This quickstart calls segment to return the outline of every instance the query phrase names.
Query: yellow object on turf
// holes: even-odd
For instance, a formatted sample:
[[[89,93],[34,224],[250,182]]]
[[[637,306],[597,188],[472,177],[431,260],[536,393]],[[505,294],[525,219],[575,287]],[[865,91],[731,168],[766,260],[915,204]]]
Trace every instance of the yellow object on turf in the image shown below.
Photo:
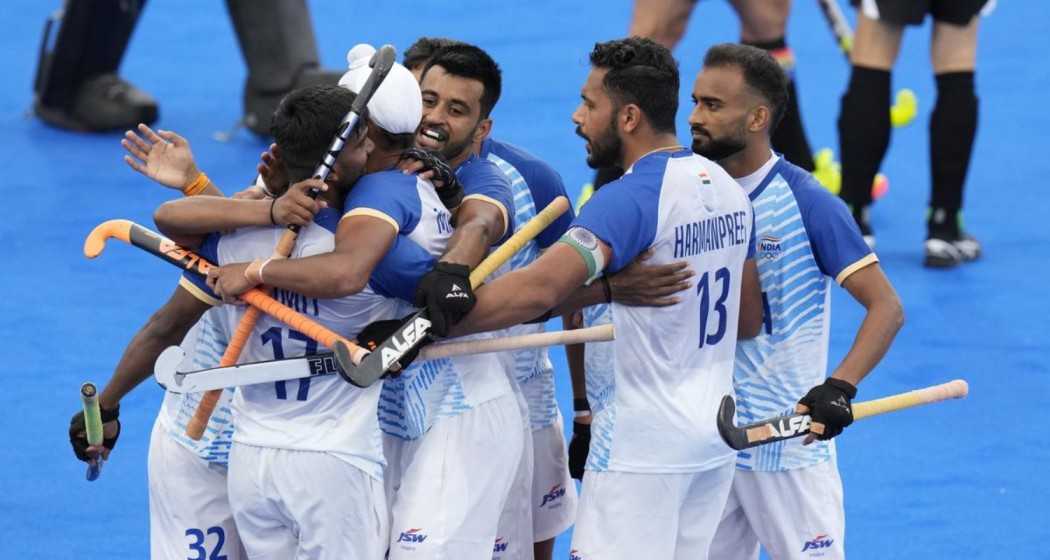
[[[813,154],[815,168],[812,174],[822,186],[834,195],[838,195],[841,190],[842,176],[840,163],[834,160],[834,154],[831,148],[824,148]],[[884,175],[880,173],[875,176],[872,186],[872,201],[879,200],[889,191],[889,179]]]
[[[902,127],[911,123],[915,118],[917,114],[917,96],[912,90],[905,88],[899,91],[896,95],[894,104],[890,109],[890,116],[892,127]]]

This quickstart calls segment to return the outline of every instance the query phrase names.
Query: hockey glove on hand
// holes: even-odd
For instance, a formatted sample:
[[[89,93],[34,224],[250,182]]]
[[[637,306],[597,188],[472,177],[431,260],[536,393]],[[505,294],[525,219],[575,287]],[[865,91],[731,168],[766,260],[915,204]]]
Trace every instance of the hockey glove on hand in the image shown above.
[[[415,304],[427,310],[431,326],[430,333],[442,337],[446,336],[451,328],[471,311],[477,301],[470,284],[468,267],[464,265],[438,262],[435,267],[421,279],[415,294]]]
[[[430,172],[430,181],[434,186],[443,204],[447,209],[452,210],[458,207],[462,201],[464,194],[463,188],[454,172],[446,162],[437,153],[415,148],[409,148],[402,153],[401,160],[415,160],[422,164],[422,168],[417,172],[421,174]]]
[[[376,321],[368,325],[358,334],[357,339],[358,344],[372,352],[380,345],[396,333],[413,315],[401,319]],[[398,362],[400,367],[399,372],[405,370],[415,359],[421,349],[432,341],[429,337],[424,337],[422,341],[400,358]],[[348,375],[340,369],[340,375],[347,381],[352,383]]]
[[[591,434],[591,425],[574,421],[573,424],[573,434],[568,447],[568,463],[570,475],[573,479],[582,480],[588,456]]]
[[[800,406],[795,408],[800,412],[808,413],[811,419],[811,436],[821,440],[828,440],[837,436],[849,425],[853,422],[853,416],[851,404],[852,399],[856,396],[857,388],[848,382],[834,378],[827,378],[823,383],[812,388],[799,402]]]
[[[83,411],[79,411],[72,416],[69,431],[69,438],[74,453],[79,460],[87,462],[95,458],[86,451],[90,446],[87,441],[85,420]],[[121,431],[121,426],[119,420],[119,407],[112,410],[101,409],[101,419],[103,423],[103,434],[109,432],[107,425],[113,421],[116,425],[116,433],[111,437],[104,437],[102,445],[107,450],[111,451],[115,446]]]

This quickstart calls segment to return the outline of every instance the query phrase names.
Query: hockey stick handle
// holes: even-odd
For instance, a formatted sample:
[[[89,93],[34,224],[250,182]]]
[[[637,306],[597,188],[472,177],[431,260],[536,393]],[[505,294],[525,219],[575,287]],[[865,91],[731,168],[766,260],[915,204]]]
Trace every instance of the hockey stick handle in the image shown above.
[[[480,263],[474,269],[470,274],[471,287],[476,288],[482,284],[485,279],[508,260],[530,241],[534,238],[569,209],[569,200],[563,196],[558,196],[546,207],[530,220]]]
[[[488,339],[441,343],[428,346],[422,349],[419,356],[419,360],[430,360],[455,356],[517,350],[558,345],[602,342],[614,340],[614,330],[612,324],[598,326],[580,329],[548,332]]]
[[[968,383],[961,379],[956,379],[950,382],[872,400],[860,402],[853,405],[853,415],[856,420],[927,404],[930,404],[946,400],[966,397],[968,393]]]
[[[172,241],[142,226],[127,220],[110,220],[96,227],[89,235],[85,242],[84,252],[87,257],[93,258],[100,254],[105,245],[106,239],[113,237],[137,247],[199,277],[206,277],[209,269],[214,265],[195,253],[176,244]],[[284,322],[324,345],[334,349],[344,344],[349,355],[353,357],[353,364],[343,364],[351,367],[369,353],[338,334],[293,310],[257,289],[251,289],[240,296],[243,301]]]
[[[80,391],[85,424],[86,440],[90,446],[99,446],[103,444],[104,436],[97,388],[93,383],[85,382],[81,387]],[[86,472],[86,480],[91,481],[96,480],[100,474],[103,460],[101,455],[89,461]]]

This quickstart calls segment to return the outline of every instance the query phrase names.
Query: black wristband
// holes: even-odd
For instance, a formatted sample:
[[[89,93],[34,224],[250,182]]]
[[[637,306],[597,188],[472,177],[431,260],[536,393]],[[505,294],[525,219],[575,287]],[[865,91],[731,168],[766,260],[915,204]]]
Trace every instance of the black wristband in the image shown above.
[[[611,303],[612,299],[612,294],[611,285],[607,275],[603,274],[600,278],[601,285],[603,289],[604,295],[604,303]]]
[[[585,398],[573,398],[573,407],[575,412],[584,411],[591,411],[588,400]]]
[[[857,387],[846,381],[836,378],[830,377],[826,379],[825,384],[832,386],[846,394],[851,400],[855,398],[857,393]]]
[[[277,198],[278,197],[274,197],[271,202],[270,210],[269,211],[269,215],[272,225],[277,225],[274,215],[274,209]]]
[[[119,404],[117,407],[112,409],[108,409],[100,408],[100,415],[102,423],[107,423],[119,419]]]

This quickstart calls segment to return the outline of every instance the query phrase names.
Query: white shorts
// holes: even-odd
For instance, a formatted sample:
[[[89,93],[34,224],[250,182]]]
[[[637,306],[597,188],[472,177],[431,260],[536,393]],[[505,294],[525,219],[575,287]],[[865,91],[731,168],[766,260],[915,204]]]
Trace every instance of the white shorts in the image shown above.
[[[568,469],[568,457],[561,414],[559,412],[554,424],[532,432],[534,456],[533,466],[532,499],[533,542],[540,542],[552,539],[572,526],[575,520],[578,500],[576,488]]]
[[[526,419],[522,424],[523,450],[514,477],[513,482],[499,519],[497,534],[492,556],[492,560],[533,560],[533,521],[532,494],[533,472],[533,435],[528,418],[528,405],[516,382],[512,381],[515,391],[515,397],[522,415]]]
[[[246,549],[252,559],[296,560],[309,559],[373,560],[383,557],[389,539],[388,516],[382,483],[358,468],[328,453],[257,447],[234,442],[230,456],[229,495],[236,522]]]
[[[411,441],[384,435],[384,447],[388,463],[388,489],[391,507],[390,560],[412,559],[488,560],[492,557],[500,515],[507,499],[523,450],[523,420],[513,393],[509,392],[453,417],[441,418],[420,438]]]
[[[735,466],[733,462],[697,473],[651,474],[585,471],[570,556],[574,560],[630,560],[649,559],[672,560],[703,560],[707,558],[710,545],[728,496]]]
[[[712,558],[732,560],[757,560],[760,543],[771,557],[782,560],[819,558],[823,560],[844,559],[845,522],[842,485],[835,461],[831,460],[809,467],[785,471],[768,472],[736,471],[729,499],[711,549]]]
[[[209,464],[171,438],[158,419],[152,428],[148,458],[148,475],[150,518],[150,557],[155,560],[185,560],[189,558],[226,558],[230,560],[241,560],[246,558],[227,497],[227,478],[225,469]]]

